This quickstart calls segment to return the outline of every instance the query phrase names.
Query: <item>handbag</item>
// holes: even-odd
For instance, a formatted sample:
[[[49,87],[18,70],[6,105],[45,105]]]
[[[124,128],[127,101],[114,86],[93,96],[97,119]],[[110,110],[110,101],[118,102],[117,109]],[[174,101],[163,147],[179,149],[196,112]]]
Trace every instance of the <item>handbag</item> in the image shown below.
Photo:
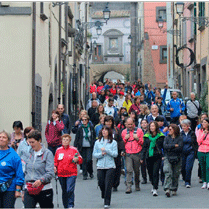
[[[171,163],[172,165],[176,165],[180,160],[180,157],[176,156],[168,156],[168,160],[170,164]]]
[[[26,182],[27,188],[27,192],[28,190],[29,195],[38,195],[42,190],[44,186],[44,184],[39,185],[41,186],[35,187],[31,186],[34,184],[28,182],[27,184]]]

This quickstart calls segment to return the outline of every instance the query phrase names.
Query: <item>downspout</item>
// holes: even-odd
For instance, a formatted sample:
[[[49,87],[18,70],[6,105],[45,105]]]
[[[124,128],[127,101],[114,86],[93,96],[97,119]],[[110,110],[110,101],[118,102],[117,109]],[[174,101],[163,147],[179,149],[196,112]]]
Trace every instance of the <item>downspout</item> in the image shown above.
[[[85,52],[84,56],[85,60],[85,90],[84,88],[85,94],[85,100],[84,104],[86,108],[86,106],[88,101],[88,85],[89,87],[88,80],[88,65],[87,50],[88,52],[87,45],[87,26],[85,26],[85,31],[84,42]],[[85,2],[85,22],[87,22],[87,2]]]
[[[36,2],[33,2],[33,6],[32,23],[32,113],[31,111],[32,117],[32,127],[36,128],[35,125],[35,67],[36,55],[35,57],[36,49],[36,44],[35,46],[36,40]]]
[[[58,98],[58,104],[60,104],[61,98],[61,20],[62,22],[61,15],[61,5],[59,5],[59,61],[58,65],[59,73],[59,86],[58,91],[59,89]]]

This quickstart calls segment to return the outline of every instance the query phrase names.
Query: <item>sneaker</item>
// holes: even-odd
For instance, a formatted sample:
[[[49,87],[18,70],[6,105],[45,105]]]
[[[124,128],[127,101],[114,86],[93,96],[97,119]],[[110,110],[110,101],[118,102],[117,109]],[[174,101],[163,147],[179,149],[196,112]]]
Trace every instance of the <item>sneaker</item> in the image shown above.
[[[87,180],[87,176],[83,176],[83,180]]]
[[[209,191],[209,183],[207,183],[207,188]]]
[[[95,177],[94,176],[93,174],[90,174],[90,177],[91,179]]]
[[[152,187],[151,192],[152,194],[154,189]]]
[[[129,186],[126,190],[126,194],[128,194],[132,193],[131,187],[130,189]]]
[[[110,205],[104,205],[104,209],[106,209],[110,208]]]
[[[191,188],[191,185],[188,183],[185,184],[186,188]]]
[[[158,196],[157,190],[155,189],[153,189],[153,196]]]
[[[172,191],[172,196],[176,196],[177,194],[177,192],[176,191]]]
[[[147,184],[147,180],[146,179],[142,179],[144,180],[140,183],[143,184]]]
[[[140,191],[140,189],[139,185],[136,185],[135,187],[135,191]]]
[[[121,175],[124,175],[125,177],[125,169],[122,169],[121,171]]]
[[[204,189],[207,187],[207,183],[205,182],[203,182],[203,184],[201,188]]]
[[[165,192],[165,195],[168,197],[170,197],[170,190],[168,188]]]
[[[80,169],[79,173],[82,174],[83,172],[84,171]]]

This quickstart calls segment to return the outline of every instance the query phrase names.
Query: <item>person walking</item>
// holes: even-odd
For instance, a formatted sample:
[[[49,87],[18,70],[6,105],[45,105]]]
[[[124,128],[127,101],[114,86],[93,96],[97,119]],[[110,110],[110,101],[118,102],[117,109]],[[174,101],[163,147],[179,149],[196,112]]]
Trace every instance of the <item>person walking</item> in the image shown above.
[[[195,94],[196,93],[192,92],[190,94],[190,101],[189,99],[186,103],[186,109],[187,117],[191,122],[191,128],[194,132],[197,125],[198,117],[201,113],[201,109],[199,101],[195,99]]]
[[[179,117],[183,112],[185,110],[185,106],[184,102],[180,99],[178,98],[178,94],[175,90],[173,93],[172,91],[172,98],[168,103],[166,108],[169,112],[170,110],[170,115],[171,119],[170,123],[177,124],[178,126],[179,122]]]
[[[103,116],[104,112],[104,108],[102,104],[99,104],[99,105],[96,112],[92,115],[92,117],[89,116],[94,126],[95,127],[100,121],[100,119],[99,119],[102,114]]]
[[[193,166],[197,152],[198,146],[196,138],[196,136],[193,130],[190,129],[191,124],[190,120],[186,119],[182,121],[181,122],[181,126],[183,130],[181,131],[181,135],[183,139],[183,143],[182,162],[182,167],[181,171],[183,179],[185,182],[186,189],[191,187],[191,177]]]
[[[90,119],[88,115],[84,115],[82,118],[82,125],[79,127],[75,137],[74,146],[77,147],[77,148],[83,159],[82,169],[83,171],[83,180],[87,180],[88,174],[89,173],[91,179],[94,177],[93,172],[93,165],[92,156],[93,148],[96,138],[96,134],[94,128],[89,122]]]
[[[178,187],[179,176],[181,171],[182,159],[183,140],[180,134],[180,130],[177,124],[170,124],[169,127],[169,131],[168,135],[165,139],[163,144],[165,157],[164,158],[164,166],[163,168],[165,176],[164,187],[165,195],[170,198],[170,191],[173,196],[175,196],[177,191]]]
[[[62,120],[60,120],[60,116],[58,111],[53,109],[51,118],[48,122],[46,126],[45,132],[45,136],[48,144],[48,148],[55,156],[56,149],[61,146],[61,139],[62,131],[64,128],[64,124]]]
[[[64,113],[65,109],[63,104],[58,104],[57,107],[57,111],[58,111],[60,115],[60,119],[63,121],[64,125],[64,129],[62,130],[62,134],[70,134],[71,132],[70,128],[71,130],[70,118],[68,114]]]
[[[207,188],[209,191],[209,118],[204,118],[202,124],[202,128],[197,131],[197,141],[199,146],[198,151],[198,157],[200,165],[201,170],[201,174],[202,182],[203,182],[202,189],[203,189]]]
[[[22,169],[21,159],[20,158],[13,148],[12,148],[8,146],[11,139],[11,138],[10,134],[5,131],[1,131],[0,134],[0,208],[14,208],[15,206],[16,198],[20,197],[21,195],[21,189],[24,183],[24,175]]]
[[[123,103],[123,107],[125,107],[127,111],[128,112],[132,104],[131,99],[131,95],[130,94],[126,94],[125,99],[125,101]]]
[[[113,140],[113,135],[112,131],[109,127],[105,126],[104,126],[101,131],[98,139],[95,143],[93,152],[93,156],[98,159],[97,160],[97,168],[98,184],[100,188],[101,192],[101,196],[104,200],[104,208],[109,208],[111,203],[111,192],[113,184],[115,172],[116,165],[115,164],[114,157],[115,159],[118,155],[117,141]]]
[[[71,136],[69,134],[65,134],[61,136],[62,142],[62,147],[58,148],[55,154],[54,163],[54,172],[57,173],[58,177],[62,190],[62,200],[64,208],[74,208],[75,193],[74,195],[74,193],[77,175],[77,164],[82,164],[83,160],[80,154],[76,148],[70,145],[71,140]]]
[[[151,191],[152,191],[153,196],[158,196],[157,189],[158,191],[159,177],[159,172],[161,165],[161,161],[163,156],[162,153],[164,138],[165,137],[163,133],[161,132],[160,132],[158,124],[156,121],[154,121],[150,123],[148,127],[148,134],[147,132],[144,136],[144,141],[141,153],[141,163],[142,163],[146,160],[149,176],[153,187]]]
[[[143,134],[142,130],[136,127],[134,127],[134,123],[133,119],[129,118],[128,118],[126,122],[126,126],[127,128],[122,131],[122,138],[125,144],[125,154],[126,152],[125,159],[126,163],[127,175],[126,184],[127,182],[126,194],[130,194],[132,192],[131,188],[132,184],[133,171],[134,171],[135,181],[135,187],[136,191],[140,191],[140,184],[139,186],[140,180],[139,178],[140,174],[140,169],[139,171],[140,165],[140,153],[142,149],[143,141]]]
[[[54,158],[52,152],[48,149],[41,143],[42,141],[41,133],[36,130],[29,133],[28,137],[28,141],[32,149],[30,149],[30,157],[26,160],[25,181],[26,184],[24,196],[24,208],[35,208],[37,203],[39,203],[41,208],[53,208],[53,188],[51,182],[54,175]]]

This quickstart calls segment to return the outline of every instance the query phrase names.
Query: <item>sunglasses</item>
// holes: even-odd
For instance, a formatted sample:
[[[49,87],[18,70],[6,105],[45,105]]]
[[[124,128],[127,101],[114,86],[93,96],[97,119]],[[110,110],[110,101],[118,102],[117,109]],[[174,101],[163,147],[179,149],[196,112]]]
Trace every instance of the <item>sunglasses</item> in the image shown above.
[[[89,119],[82,119],[82,121],[87,121]]]

